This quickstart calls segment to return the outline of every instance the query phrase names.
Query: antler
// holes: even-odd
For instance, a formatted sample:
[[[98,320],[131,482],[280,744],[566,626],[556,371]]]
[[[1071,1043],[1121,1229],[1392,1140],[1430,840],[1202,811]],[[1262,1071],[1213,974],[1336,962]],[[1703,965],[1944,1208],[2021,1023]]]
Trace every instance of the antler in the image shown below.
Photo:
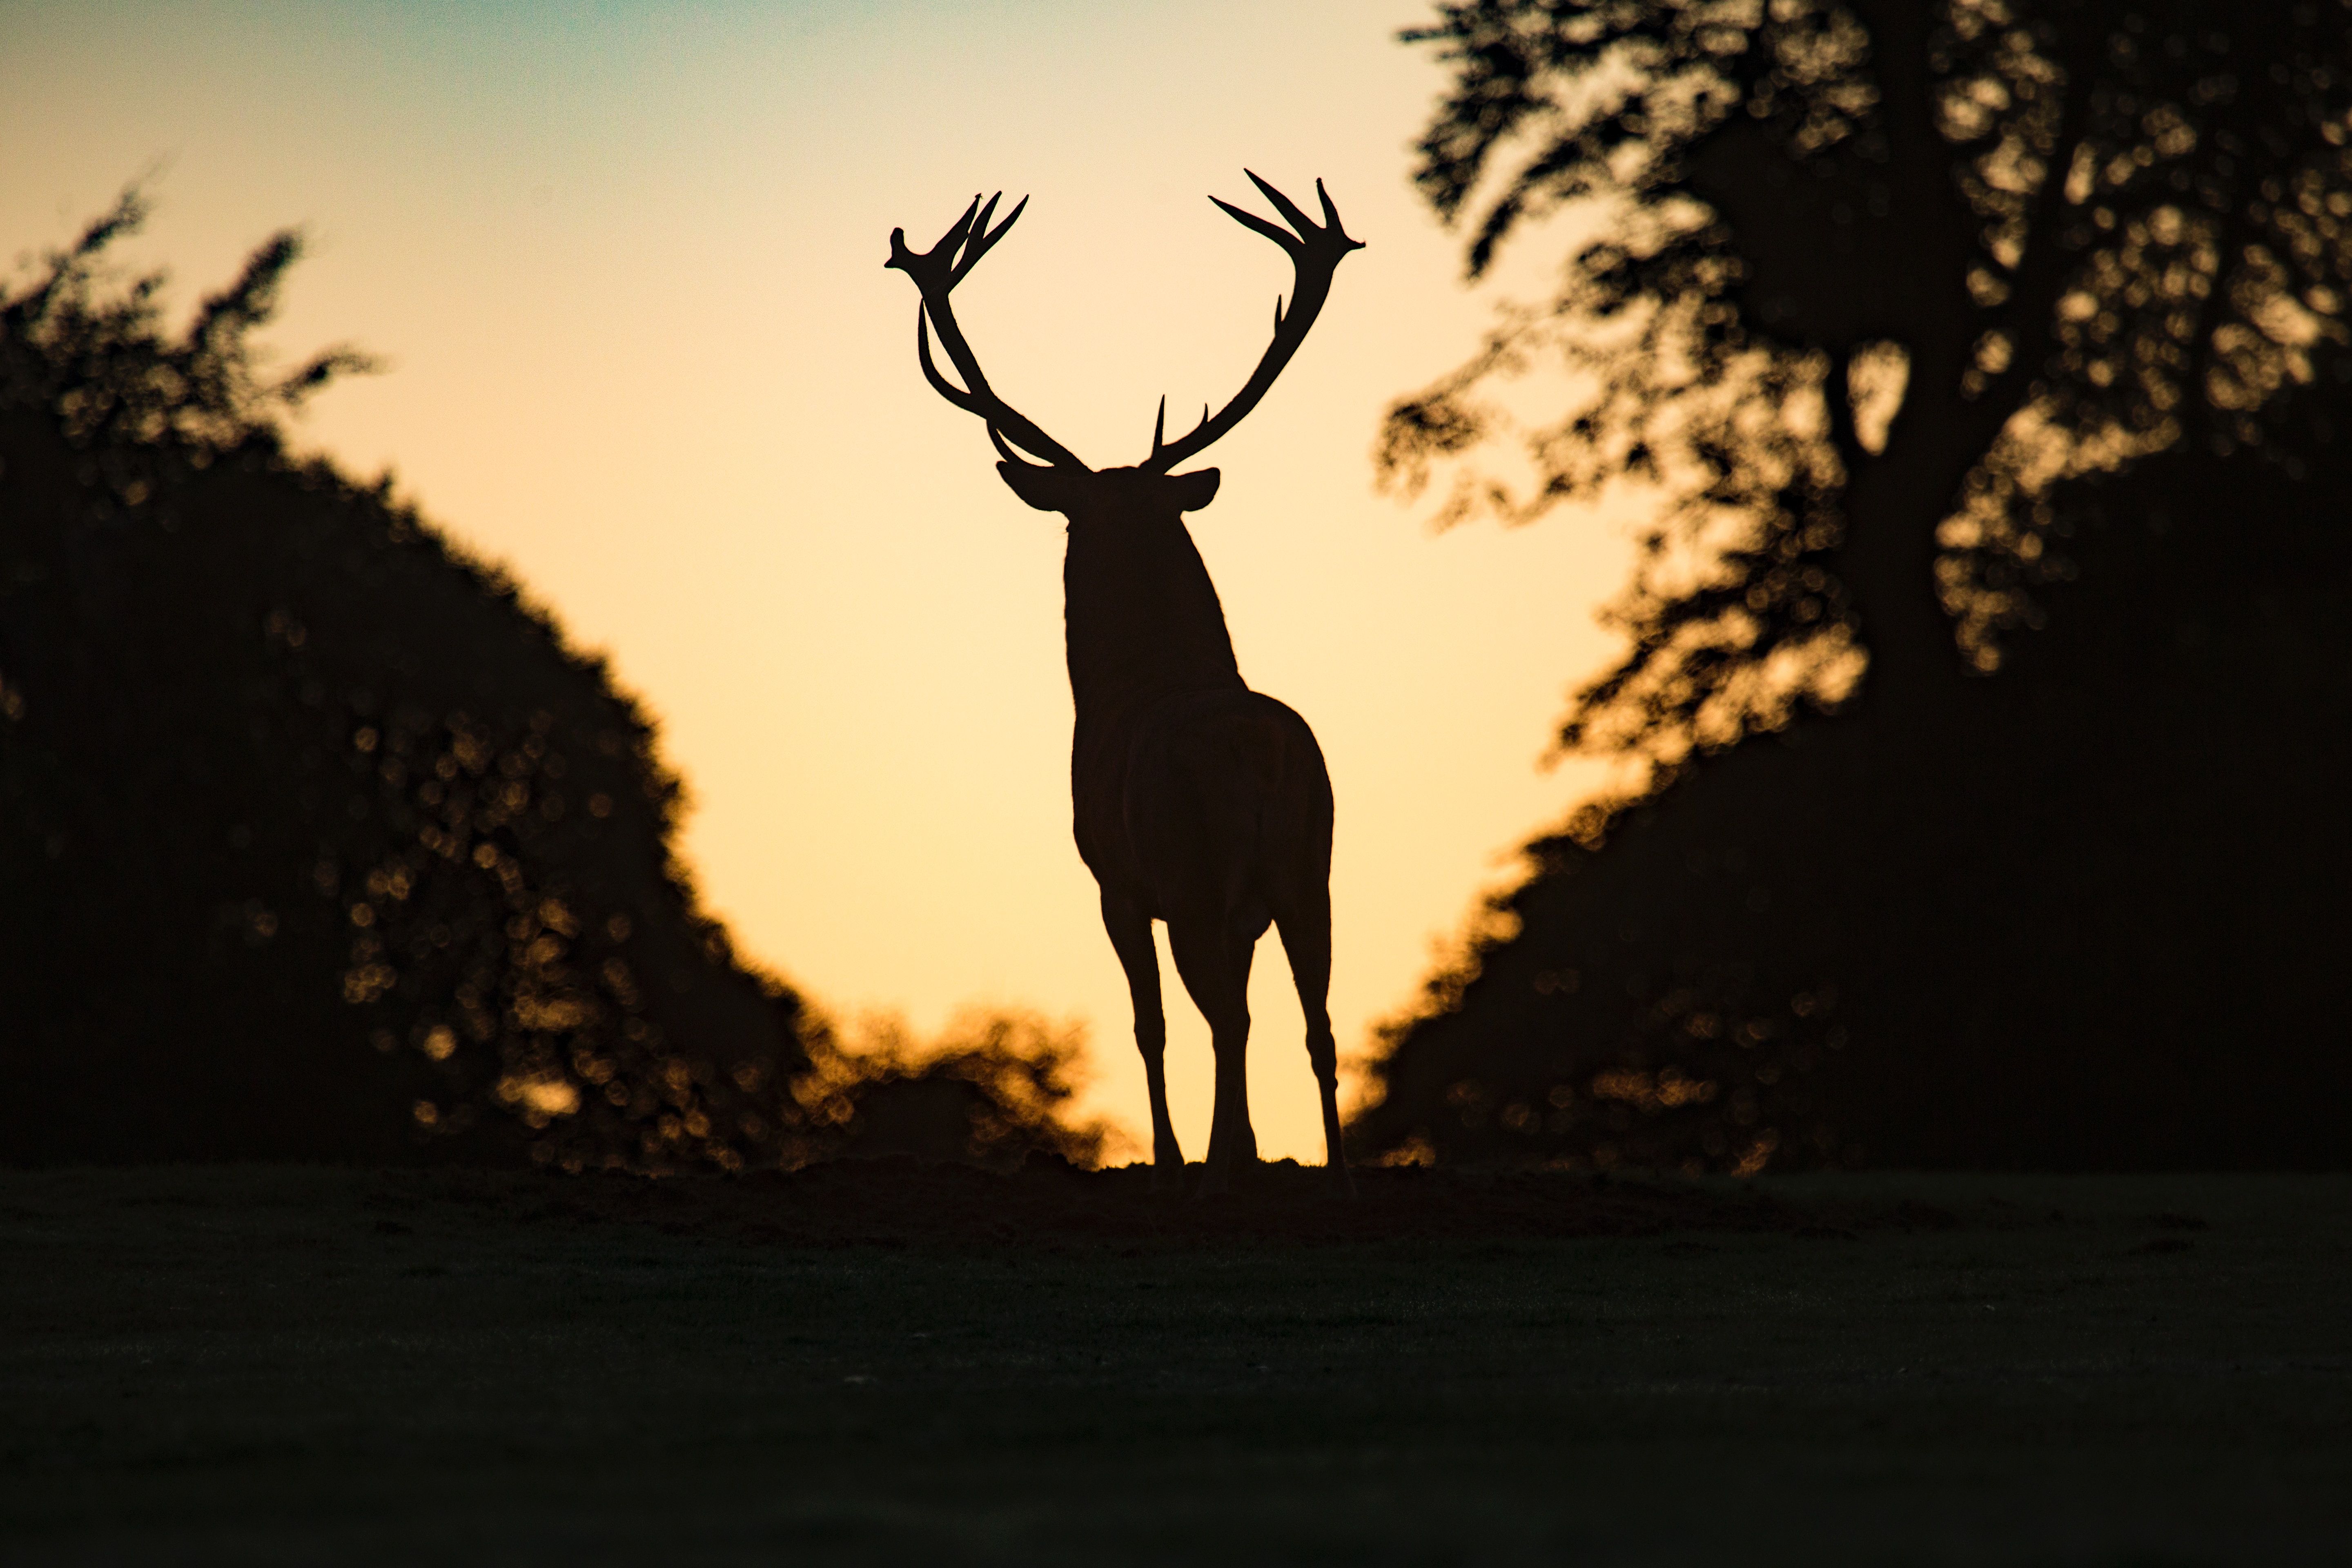
[[[1163,444],[1165,397],[1156,419],[1151,456],[1140,466],[1146,470],[1163,473],[1213,444],[1251,412],[1278,377],[1303,342],[1326,300],[1336,267],[1347,254],[1363,244],[1346,236],[1339,217],[1319,178],[1316,187],[1326,222],[1320,227],[1284,195],[1251,171],[1244,171],[1296,231],[1296,235],[1213,196],[1213,202],[1241,224],[1276,242],[1292,258],[1297,278],[1288,314],[1276,300],[1275,336],[1247,384],[1213,419],[1205,405],[1200,425],[1172,444]]]
[[[891,231],[891,255],[885,266],[906,271],[916,283],[923,298],[918,315],[918,348],[922,370],[932,386],[950,404],[984,419],[992,440],[1008,461],[1024,461],[1006,447],[1006,439],[1056,466],[1086,468],[1076,457],[993,393],[953,316],[949,296],[952,289],[1013,225],[1025,208],[1025,196],[1003,223],[991,229],[990,222],[1002,193],[982,204],[979,196],[931,251],[915,254],[906,246],[903,228]],[[940,374],[931,356],[926,321],[933,325],[966,386],[959,389]]]

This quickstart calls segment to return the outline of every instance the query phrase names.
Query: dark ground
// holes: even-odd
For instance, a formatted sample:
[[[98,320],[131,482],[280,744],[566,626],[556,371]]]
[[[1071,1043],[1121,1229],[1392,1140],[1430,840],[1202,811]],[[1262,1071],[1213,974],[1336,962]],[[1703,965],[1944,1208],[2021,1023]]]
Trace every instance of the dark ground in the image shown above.
[[[1316,1198],[1308,1173],[1273,1168],[1255,1193],[1216,1205],[1152,1200],[1139,1173],[1016,1175],[887,1163],[731,1183],[236,1167],[0,1173],[0,1555],[9,1563],[1149,1562],[2273,1564],[2352,1562],[2352,1177],[1826,1177],[1698,1185],[1370,1171],[1353,1206]]]

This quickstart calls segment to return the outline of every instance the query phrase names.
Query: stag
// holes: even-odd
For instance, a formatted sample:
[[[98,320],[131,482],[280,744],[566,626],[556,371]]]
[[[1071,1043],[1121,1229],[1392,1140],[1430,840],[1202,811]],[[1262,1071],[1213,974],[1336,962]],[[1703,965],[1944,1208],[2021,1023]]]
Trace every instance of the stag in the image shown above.
[[[1136,467],[1093,469],[992,391],[952,313],[950,291],[1021,216],[1026,199],[992,227],[1000,197],[974,201],[932,250],[916,254],[894,229],[888,267],[906,271],[919,287],[918,352],[924,376],[947,402],[984,420],[1004,482],[1029,506],[1066,518],[1065,643],[1076,710],[1072,782],[1076,844],[1099,886],[1102,918],[1129,984],[1150,1092],[1155,1184],[1177,1184],[1185,1164],[1168,1110],[1164,1068],[1165,1026],[1152,921],[1163,921],[1180,977],[1212,1029],[1216,1089],[1202,1194],[1222,1192],[1257,1155],[1246,1101],[1247,983],[1256,942],[1271,924],[1278,931],[1306,1019],[1307,1058],[1319,1086],[1328,1171],[1349,1192],[1337,1106],[1335,1043],[1328,1014],[1333,800],[1325,762],[1309,726],[1289,708],[1243,682],[1215,589],[1181,517],[1208,506],[1219,488],[1218,469],[1170,472],[1226,434],[1257,405],[1297,352],[1325,301],[1337,264],[1361,243],[1348,237],[1319,180],[1322,226],[1255,173],[1248,174],[1291,229],[1212,197],[1221,209],[1288,254],[1297,278],[1287,312],[1277,300],[1273,340],[1245,385],[1223,408],[1173,442],[1166,440],[1163,395],[1148,458]],[[940,372],[929,343],[934,330],[963,385]]]

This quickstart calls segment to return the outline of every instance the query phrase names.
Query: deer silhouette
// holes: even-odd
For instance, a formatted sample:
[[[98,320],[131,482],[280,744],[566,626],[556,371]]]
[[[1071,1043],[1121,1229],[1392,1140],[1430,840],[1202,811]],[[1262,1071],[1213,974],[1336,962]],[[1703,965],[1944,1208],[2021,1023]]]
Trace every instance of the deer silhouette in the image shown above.
[[[1225,434],[1256,405],[1295,354],[1324,304],[1337,264],[1361,243],[1349,237],[1319,180],[1322,226],[1253,172],[1248,174],[1292,230],[1212,197],[1233,218],[1283,247],[1297,275],[1288,311],[1277,300],[1273,341],[1243,389],[1220,411],[1175,441],[1166,441],[1163,395],[1148,458],[1136,467],[1093,469],[993,392],[953,316],[950,293],[1025,211],[1026,198],[992,228],[1000,195],[974,202],[930,251],[914,253],[894,229],[888,263],[919,286],[918,353],[924,376],[949,403],[984,420],[1004,482],[1028,505],[1068,520],[1064,576],[1066,654],[1076,710],[1072,782],[1076,847],[1099,885],[1102,917],[1129,983],[1151,1104],[1155,1185],[1175,1185],[1185,1164],[1168,1110],[1164,1065],[1165,1026],[1152,921],[1164,921],[1180,977],[1213,1030],[1214,1103],[1202,1194],[1221,1193],[1257,1154],[1246,1101],[1247,982],[1256,942],[1271,923],[1279,932],[1307,1023],[1308,1058],[1319,1086],[1328,1171],[1350,1193],[1337,1107],[1335,1043],[1328,1015],[1333,799],[1325,762],[1308,724],[1285,704],[1248,689],[1240,674],[1216,591],[1181,517],[1209,505],[1220,485],[1217,468],[1170,473]],[[958,387],[937,368],[929,340],[934,329],[964,385]]]

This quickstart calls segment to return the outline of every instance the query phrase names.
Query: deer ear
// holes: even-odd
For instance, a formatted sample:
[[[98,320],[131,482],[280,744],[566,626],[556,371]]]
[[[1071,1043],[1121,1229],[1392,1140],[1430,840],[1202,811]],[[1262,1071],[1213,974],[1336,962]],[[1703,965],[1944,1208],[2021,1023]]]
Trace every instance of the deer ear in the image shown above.
[[[1205,509],[1213,500],[1219,488],[1221,474],[1219,469],[1213,468],[1171,477],[1171,483],[1174,489],[1180,512],[1188,512]]]
[[[1033,509],[1048,511],[1066,510],[1068,499],[1060,470],[1055,468],[1000,460],[996,466],[1001,478],[1014,493]]]

